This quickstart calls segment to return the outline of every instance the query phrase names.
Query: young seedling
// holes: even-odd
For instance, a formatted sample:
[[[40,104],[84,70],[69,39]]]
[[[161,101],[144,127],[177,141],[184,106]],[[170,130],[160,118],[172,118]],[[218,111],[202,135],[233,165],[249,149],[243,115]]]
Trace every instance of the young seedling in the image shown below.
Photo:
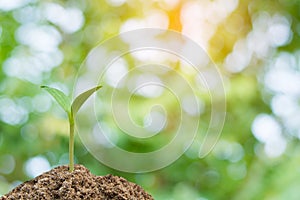
[[[48,93],[52,95],[57,102],[63,109],[67,114],[68,115],[69,123],[69,137],[70,135],[69,142],[69,170],[71,173],[74,169],[74,129],[75,123],[74,119],[78,111],[86,100],[95,92],[101,88],[103,86],[98,86],[90,89],[82,93],[75,98],[73,102],[71,102],[70,98],[67,96],[61,91],[57,89],[46,86],[41,86],[41,88],[45,89]]]

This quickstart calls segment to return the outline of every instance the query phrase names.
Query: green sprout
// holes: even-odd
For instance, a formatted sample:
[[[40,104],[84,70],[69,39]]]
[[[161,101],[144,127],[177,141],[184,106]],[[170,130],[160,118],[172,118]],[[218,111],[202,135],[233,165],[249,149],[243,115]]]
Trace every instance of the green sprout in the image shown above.
[[[52,95],[57,102],[63,109],[66,112],[68,116],[69,122],[69,133],[70,131],[69,137],[70,135],[69,142],[69,170],[71,173],[74,169],[74,127],[75,123],[74,119],[76,114],[83,104],[91,95],[102,87],[103,86],[98,86],[90,89],[82,93],[75,98],[73,102],[71,102],[70,98],[64,94],[64,93],[57,89],[46,86],[41,86],[41,88],[45,89],[48,93]]]

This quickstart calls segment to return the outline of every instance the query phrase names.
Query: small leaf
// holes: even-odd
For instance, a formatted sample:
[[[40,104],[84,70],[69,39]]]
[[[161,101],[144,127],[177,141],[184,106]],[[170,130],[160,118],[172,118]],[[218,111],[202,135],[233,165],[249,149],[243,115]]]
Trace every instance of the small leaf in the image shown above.
[[[46,86],[42,86],[40,87],[44,89],[50,94],[51,94],[58,103],[65,111],[69,115],[71,112],[71,105],[70,100],[64,93],[57,89]]]
[[[82,93],[78,96],[75,99],[72,104],[72,108],[73,114],[74,115],[76,114],[83,104],[91,95],[102,87],[103,86],[97,86]]]

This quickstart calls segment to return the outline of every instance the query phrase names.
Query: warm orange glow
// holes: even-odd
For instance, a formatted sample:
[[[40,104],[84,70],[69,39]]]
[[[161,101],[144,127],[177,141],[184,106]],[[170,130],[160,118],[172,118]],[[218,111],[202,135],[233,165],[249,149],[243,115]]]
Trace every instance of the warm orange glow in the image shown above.
[[[177,31],[181,32],[182,28],[181,19],[180,20],[181,13],[181,9],[182,7],[180,2],[175,8],[167,12],[168,13],[169,21],[169,25],[168,29]]]

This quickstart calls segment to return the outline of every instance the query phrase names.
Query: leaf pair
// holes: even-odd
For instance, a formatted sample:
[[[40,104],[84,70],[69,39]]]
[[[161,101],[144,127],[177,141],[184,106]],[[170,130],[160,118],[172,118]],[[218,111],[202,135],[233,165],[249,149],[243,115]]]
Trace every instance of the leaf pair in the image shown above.
[[[42,86],[40,87],[44,89],[50,94],[51,94],[58,103],[65,111],[69,115],[76,115],[76,114],[83,104],[91,95],[102,87],[103,86],[97,86],[86,91],[77,96],[72,103],[68,96],[67,96],[61,91],[57,89],[46,86]]]

